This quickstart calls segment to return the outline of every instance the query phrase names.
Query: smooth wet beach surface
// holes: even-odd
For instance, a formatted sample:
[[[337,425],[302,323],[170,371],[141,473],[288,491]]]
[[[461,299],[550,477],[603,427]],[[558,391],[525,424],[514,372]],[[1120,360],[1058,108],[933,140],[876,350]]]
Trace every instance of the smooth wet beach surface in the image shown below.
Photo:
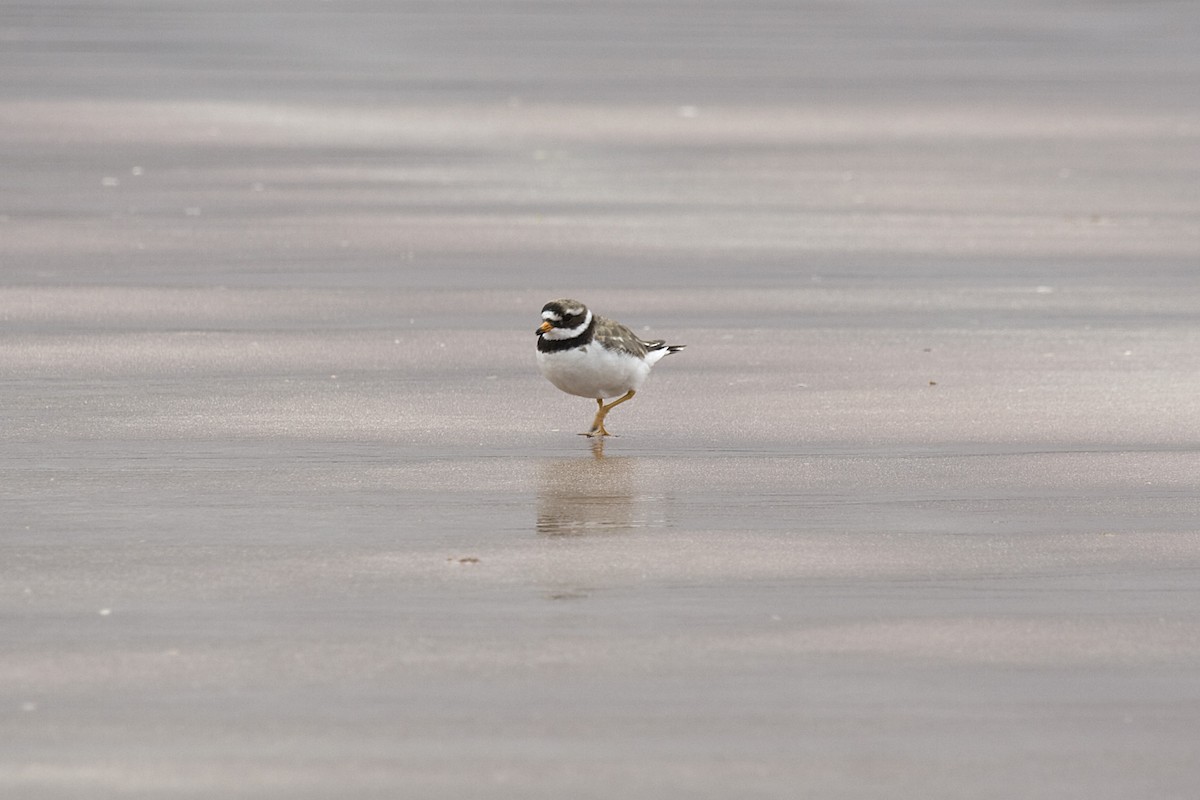
[[[1185,4],[1006,10],[936,3],[803,7],[702,3],[683,20],[672,5],[455,4],[117,7],[44,6],[8,10],[0,76],[0,409],[0,795],[18,797],[688,797],[1192,798],[1200,781],[1200,122],[1200,14]],[[533,332],[543,302],[566,294],[686,351],[659,363],[644,391],[609,416],[610,440],[580,438],[595,404],[559,393],[536,373]]]

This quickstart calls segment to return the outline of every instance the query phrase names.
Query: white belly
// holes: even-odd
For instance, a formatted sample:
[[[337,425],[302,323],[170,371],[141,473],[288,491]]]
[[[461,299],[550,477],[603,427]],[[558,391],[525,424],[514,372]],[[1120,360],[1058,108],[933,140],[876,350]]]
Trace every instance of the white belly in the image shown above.
[[[544,376],[559,389],[570,394],[595,399],[618,397],[632,390],[638,390],[649,374],[650,366],[646,361],[624,354],[607,350],[593,343],[584,347],[549,353],[537,352],[539,367]]]

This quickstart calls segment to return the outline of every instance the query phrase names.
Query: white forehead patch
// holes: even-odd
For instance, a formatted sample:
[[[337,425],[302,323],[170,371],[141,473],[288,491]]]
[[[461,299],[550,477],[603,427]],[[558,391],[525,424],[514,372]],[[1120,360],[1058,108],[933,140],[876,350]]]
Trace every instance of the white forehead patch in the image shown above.
[[[544,310],[542,313],[542,318],[545,320],[561,321],[561,317],[556,313],[550,310]]]

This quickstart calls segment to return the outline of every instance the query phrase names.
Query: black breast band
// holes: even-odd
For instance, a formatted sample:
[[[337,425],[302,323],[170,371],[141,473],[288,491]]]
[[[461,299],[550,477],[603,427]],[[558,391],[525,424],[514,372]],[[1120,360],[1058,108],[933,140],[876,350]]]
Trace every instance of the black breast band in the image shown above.
[[[545,353],[560,352],[588,344],[592,341],[596,325],[596,320],[594,316],[592,321],[582,333],[575,337],[568,339],[549,339],[542,335],[538,337],[537,348],[539,352]]]

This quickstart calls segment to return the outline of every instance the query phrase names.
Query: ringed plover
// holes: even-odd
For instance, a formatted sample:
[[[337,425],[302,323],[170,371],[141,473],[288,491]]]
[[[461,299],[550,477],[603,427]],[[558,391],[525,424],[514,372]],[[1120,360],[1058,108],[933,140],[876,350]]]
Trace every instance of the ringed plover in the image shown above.
[[[643,341],[626,325],[595,315],[581,302],[571,299],[560,299],[547,303],[542,310],[542,323],[537,329],[537,361],[542,374],[559,389],[567,393],[596,400],[598,409],[590,430],[582,435],[590,437],[610,435],[604,426],[605,417],[612,408],[634,397],[648,376],[652,366],[665,356],[683,349],[684,345],[669,345],[663,340]],[[606,405],[604,399],[612,397],[620,398]]]

